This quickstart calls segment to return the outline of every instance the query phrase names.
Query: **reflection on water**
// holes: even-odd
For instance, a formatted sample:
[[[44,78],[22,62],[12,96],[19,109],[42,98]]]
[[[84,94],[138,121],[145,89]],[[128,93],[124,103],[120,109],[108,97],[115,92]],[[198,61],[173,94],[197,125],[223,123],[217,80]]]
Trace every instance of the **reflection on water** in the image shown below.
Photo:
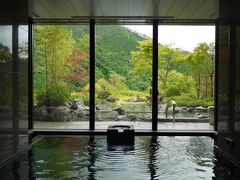
[[[45,137],[35,144],[33,146],[32,150],[22,156],[16,161],[0,170],[0,179],[82,179],[96,180],[101,179],[108,180],[117,179],[132,179],[130,180],[149,179],[155,180],[160,179],[187,179],[191,180],[202,179],[234,179],[233,175],[237,175],[220,162],[213,152],[213,143],[211,139],[207,137],[144,137],[135,137],[135,146],[107,146],[106,137],[76,137]],[[235,178],[239,179],[239,176]]]

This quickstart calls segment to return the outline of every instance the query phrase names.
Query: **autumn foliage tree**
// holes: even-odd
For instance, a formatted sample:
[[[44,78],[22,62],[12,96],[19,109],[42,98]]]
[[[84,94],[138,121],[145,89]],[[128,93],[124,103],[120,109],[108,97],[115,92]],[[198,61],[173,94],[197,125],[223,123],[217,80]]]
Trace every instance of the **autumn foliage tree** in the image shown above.
[[[70,59],[69,66],[70,72],[64,77],[65,81],[69,83],[74,85],[77,90],[81,89],[82,88],[88,83],[89,79],[89,53],[88,51],[74,50],[73,51]]]

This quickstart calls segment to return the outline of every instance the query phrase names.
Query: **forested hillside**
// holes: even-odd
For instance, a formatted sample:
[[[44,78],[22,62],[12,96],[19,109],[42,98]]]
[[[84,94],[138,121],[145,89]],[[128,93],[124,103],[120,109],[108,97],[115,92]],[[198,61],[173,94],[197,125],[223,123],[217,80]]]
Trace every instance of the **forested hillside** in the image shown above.
[[[96,80],[102,77],[108,80],[110,73],[116,73],[122,76],[126,76],[131,68],[131,51],[137,50],[136,49],[138,41],[145,40],[143,39],[147,38],[140,35],[135,32],[133,32],[128,29],[118,25],[103,25],[99,26],[96,26],[96,76]],[[72,31],[74,39],[78,40],[77,39],[85,34],[89,34],[89,26],[69,26],[69,29]]]

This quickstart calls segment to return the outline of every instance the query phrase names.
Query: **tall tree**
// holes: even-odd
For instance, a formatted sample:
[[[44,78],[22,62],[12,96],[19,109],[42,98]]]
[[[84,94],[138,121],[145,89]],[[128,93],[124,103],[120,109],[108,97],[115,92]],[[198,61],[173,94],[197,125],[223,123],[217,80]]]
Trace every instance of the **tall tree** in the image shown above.
[[[146,90],[149,86],[150,88],[152,77],[152,41],[150,38],[149,40],[145,40],[141,41],[138,42],[137,51],[134,51],[130,54],[132,55],[131,60],[132,65],[133,67],[130,73],[132,78],[132,83],[140,89],[135,89],[138,90]]]
[[[160,79],[159,79],[162,84],[163,89],[167,89],[169,78],[170,73],[178,67],[180,62],[183,57],[183,55],[180,50],[169,47],[171,46],[165,45],[160,45],[159,47],[159,51],[158,64],[159,62],[158,69],[158,75]]]
[[[207,77],[212,77],[212,82],[211,82],[213,85],[214,67],[214,46],[213,44],[209,45],[206,43],[199,43],[197,47],[194,49],[193,53],[190,54],[188,58],[188,72],[192,75],[196,82],[197,93],[197,97],[200,98],[201,96],[203,97],[207,97],[208,85],[207,86],[208,82]],[[205,84],[205,88],[204,88],[201,86],[204,82]]]
[[[35,26],[35,32],[34,45],[35,53],[34,62],[36,64],[35,75],[40,77],[36,80],[41,83],[40,86],[42,85],[47,93],[50,92],[56,95],[60,91],[64,84],[63,79],[69,71],[69,68],[67,68],[72,52],[74,40],[71,33],[65,26],[57,25],[48,25],[44,26]],[[40,82],[45,79],[45,85]],[[44,70],[45,74],[42,73]]]
[[[139,41],[138,50],[133,52],[132,53],[132,61],[131,61],[133,66],[132,75],[133,73],[135,79],[140,78],[137,80],[141,80],[147,82],[149,87],[152,77],[152,73],[151,75],[152,69],[152,40],[148,39],[150,40],[147,40]],[[176,69],[179,65],[181,61],[181,60],[184,56],[181,52],[180,50],[169,47],[171,46],[163,45],[159,45],[159,54],[158,61],[159,59],[158,65],[159,63],[158,70],[159,84],[163,90],[166,90],[168,86],[169,77],[172,71]]]

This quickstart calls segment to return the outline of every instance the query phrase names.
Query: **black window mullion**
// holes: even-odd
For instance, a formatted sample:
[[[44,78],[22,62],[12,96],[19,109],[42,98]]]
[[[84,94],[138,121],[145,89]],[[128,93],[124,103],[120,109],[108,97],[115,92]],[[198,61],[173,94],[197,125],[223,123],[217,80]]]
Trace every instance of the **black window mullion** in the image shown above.
[[[33,24],[30,22],[28,26],[28,130],[33,129]]]
[[[155,131],[159,128],[157,127],[158,117],[158,22],[159,21],[155,20],[153,22],[153,44],[152,68],[152,130]]]
[[[12,106],[13,124],[13,128],[14,130],[19,128],[18,116],[19,106],[19,89],[18,84],[19,78],[18,80],[19,64],[18,49],[19,49],[18,28],[19,26],[16,24],[13,25],[12,34],[12,60],[13,58],[12,65]]]
[[[94,130],[95,128],[95,20],[90,20],[90,54],[90,119],[89,128],[90,130]]]

